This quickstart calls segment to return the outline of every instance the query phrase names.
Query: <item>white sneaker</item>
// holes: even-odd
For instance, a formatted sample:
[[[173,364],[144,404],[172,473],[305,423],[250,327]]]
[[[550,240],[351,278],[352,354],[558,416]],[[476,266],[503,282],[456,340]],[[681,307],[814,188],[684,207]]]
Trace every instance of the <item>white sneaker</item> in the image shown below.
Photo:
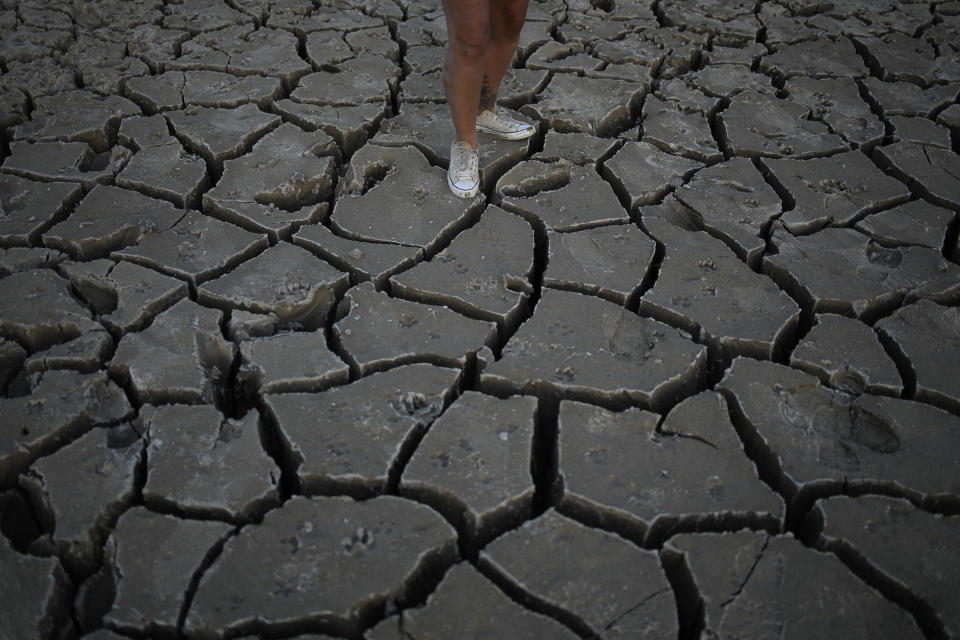
[[[448,186],[455,195],[462,198],[473,198],[479,190],[479,163],[477,151],[468,143],[464,141],[456,141],[451,145],[450,154],[450,160],[447,175]]]
[[[536,131],[533,125],[516,119],[511,116],[503,109],[498,107],[496,111],[484,110],[476,118],[476,129],[504,139],[513,140],[528,138]]]

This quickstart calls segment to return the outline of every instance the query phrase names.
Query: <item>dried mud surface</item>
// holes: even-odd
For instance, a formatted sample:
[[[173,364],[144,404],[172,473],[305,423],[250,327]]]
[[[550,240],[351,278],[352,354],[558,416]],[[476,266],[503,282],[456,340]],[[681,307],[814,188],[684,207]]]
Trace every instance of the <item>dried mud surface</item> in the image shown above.
[[[0,638],[120,640],[124,638],[423,640],[430,638],[959,638],[960,487],[960,6],[953,1],[657,0],[533,0],[499,103],[535,123],[536,136],[522,141],[480,139],[481,193],[471,201],[453,197],[444,183],[452,131],[441,85],[446,26],[439,0],[0,0],[0,603]]]

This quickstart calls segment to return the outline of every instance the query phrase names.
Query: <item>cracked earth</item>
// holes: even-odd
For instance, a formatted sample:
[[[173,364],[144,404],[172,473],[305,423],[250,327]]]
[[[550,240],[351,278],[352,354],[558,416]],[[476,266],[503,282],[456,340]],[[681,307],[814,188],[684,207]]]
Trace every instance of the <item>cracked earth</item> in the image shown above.
[[[462,638],[960,638],[960,95],[960,2],[953,0],[534,0],[499,102],[537,124],[537,136],[521,142],[481,138],[482,194],[470,201],[451,196],[444,181],[452,130],[440,82],[446,27],[438,0],[0,0],[0,603],[0,638],[120,640],[125,638],[414,640]]]

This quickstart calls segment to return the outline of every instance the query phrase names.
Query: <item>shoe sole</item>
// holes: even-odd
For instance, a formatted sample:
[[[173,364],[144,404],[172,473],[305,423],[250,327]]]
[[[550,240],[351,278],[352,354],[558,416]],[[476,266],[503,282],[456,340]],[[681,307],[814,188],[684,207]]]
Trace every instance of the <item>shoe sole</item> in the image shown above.
[[[472,189],[468,190],[461,189],[455,186],[451,180],[448,173],[447,178],[448,187],[454,195],[461,198],[472,198],[479,192],[479,184]]]
[[[535,131],[534,126],[522,131],[514,132],[504,132],[491,129],[477,123],[476,130],[479,132],[487,133],[503,139],[512,140],[524,139],[533,135]]]

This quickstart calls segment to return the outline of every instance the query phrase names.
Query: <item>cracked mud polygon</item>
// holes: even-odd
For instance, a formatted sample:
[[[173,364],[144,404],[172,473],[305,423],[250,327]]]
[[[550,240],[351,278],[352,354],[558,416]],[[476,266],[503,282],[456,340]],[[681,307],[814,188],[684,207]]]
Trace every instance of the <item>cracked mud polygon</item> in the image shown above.
[[[0,0],[0,639],[128,638],[416,640],[462,638],[960,638],[960,241],[960,3],[948,0],[533,0],[499,102],[535,123],[537,135],[521,142],[480,137],[481,194],[468,201],[450,195],[444,177],[453,132],[441,88],[446,26],[439,0]]]

